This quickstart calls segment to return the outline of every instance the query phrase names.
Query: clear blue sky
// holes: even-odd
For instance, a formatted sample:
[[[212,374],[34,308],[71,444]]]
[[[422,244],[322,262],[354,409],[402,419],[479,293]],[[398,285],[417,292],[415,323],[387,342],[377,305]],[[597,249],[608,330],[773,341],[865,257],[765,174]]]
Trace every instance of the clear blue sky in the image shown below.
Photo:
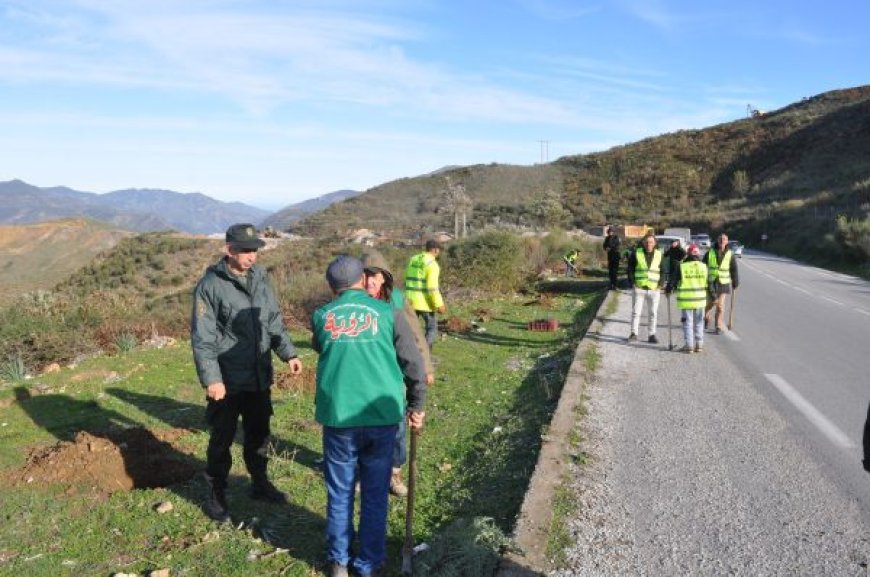
[[[363,190],[393,179],[426,173],[444,166],[495,162],[528,165],[566,155],[598,151],[674,130],[701,128],[745,116],[747,104],[769,111],[822,92],[870,83],[870,3],[857,0],[600,1],[502,0],[490,2],[431,0],[0,0],[0,180],[19,178],[37,186],[63,185],[98,193],[125,188],[161,188],[275,208],[344,188]]]

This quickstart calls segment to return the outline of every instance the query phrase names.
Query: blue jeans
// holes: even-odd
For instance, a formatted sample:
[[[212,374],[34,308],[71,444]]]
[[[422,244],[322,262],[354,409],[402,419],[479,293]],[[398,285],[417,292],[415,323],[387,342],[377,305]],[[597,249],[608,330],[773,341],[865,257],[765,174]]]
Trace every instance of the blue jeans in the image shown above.
[[[327,521],[326,532],[328,561],[347,566],[352,562],[354,568],[361,575],[371,574],[384,563],[386,556],[386,535],[389,486],[397,425],[388,426],[343,428],[323,427],[324,468],[327,493]],[[361,501],[359,527],[359,554],[354,558],[351,554],[351,545],[354,539],[354,485],[358,466],[361,491]]]
[[[436,312],[416,311],[417,317],[424,319],[424,327],[425,339],[431,352],[434,343],[437,337],[437,327]]]
[[[704,330],[704,308],[699,308],[695,309],[686,309],[682,311],[684,321],[683,326],[684,337],[686,346],[693,348],[696,346],[703,346]]]

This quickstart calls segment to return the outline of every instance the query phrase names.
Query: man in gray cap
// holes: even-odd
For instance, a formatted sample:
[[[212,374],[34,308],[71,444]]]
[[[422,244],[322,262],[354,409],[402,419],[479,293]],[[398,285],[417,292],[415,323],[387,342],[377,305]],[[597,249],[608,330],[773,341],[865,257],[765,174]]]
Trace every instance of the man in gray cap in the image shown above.
[[[422,429],[425,414],[423,409],[426,393],[426,371],[411,328],[402,311],[385,302],[371,297],[366,293],[364,269],[360,259],[339,255],[327,268],[326,277],[335,298],[312,314],[313,347],[319,354],[316,377],[315,418],[323,427],[324,472],[327,491],[327,552],[332,577],[347,577],[350,564],[360,576],[370,576],[381,570],[386,558],[386,528],[394,443],[399,422],[406,417],[409,428]],[[351,549],[353,538],[354,487],[358,470],[361,498],[359,526],[359,551],[353,556]]]
[[[233,224],[226,232],[225,255],[206,271],[194,290],[191,326],[191,343],[198,377],[207,397],[206,418],[210,431],[205,477],[210,489],[204,511],[213,519],[224,523],[230,519],[225,492],[232,461],[230,452],[240,415],[244,432],[243,457],[252,481],[250,493],[251,498],[277,503],[286,503],[286,496],[267,479],[267,446],[270,433],[270,417],[273,413],[270,390],[273,378],[272,351],[289,365],[292,374],[300,374],[302,367],[294,346],[285,329],[278,302],[262,268],[256,265],[257,250],[265,245],[252,224]]]

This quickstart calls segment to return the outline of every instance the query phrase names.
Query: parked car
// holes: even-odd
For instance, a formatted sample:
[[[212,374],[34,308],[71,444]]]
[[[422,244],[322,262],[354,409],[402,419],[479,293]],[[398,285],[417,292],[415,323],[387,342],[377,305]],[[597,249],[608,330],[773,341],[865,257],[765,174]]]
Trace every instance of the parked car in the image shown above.
[[[712,246],[710,235],[705,233],[693,235],[691,237],[691,242],[698,245],[701,249],[708,249]]]
[[[729,248],[736,257],[741,258],[743,253],[744,245],[736,240],[730,240],[728,243]]]

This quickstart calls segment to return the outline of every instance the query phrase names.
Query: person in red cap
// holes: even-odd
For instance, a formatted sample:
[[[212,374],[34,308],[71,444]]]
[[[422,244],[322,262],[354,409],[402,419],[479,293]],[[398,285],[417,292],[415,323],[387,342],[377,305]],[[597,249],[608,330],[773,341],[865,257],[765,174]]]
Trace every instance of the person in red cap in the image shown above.
[[[687,353],[702,352],[703,348],[704,326],[704,316],[707,294],[707,266],[701,261],[699,246],[692,243],[687,250],[687,256],[679,265],[672,268],[672,272],[666,290],[666,294],[676,291],[677,308],[681,311],[685,344],[680,351]]]

